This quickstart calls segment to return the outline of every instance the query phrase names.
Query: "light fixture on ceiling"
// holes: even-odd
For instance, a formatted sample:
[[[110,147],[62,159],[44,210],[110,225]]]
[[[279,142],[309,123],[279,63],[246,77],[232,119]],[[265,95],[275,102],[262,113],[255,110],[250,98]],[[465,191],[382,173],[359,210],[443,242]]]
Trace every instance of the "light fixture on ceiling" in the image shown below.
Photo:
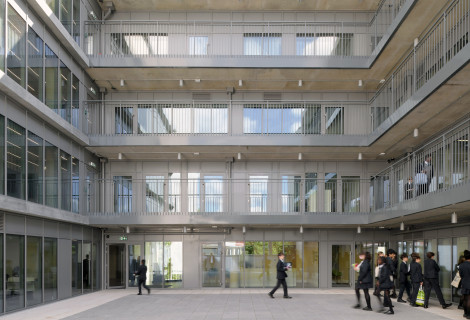
[[[123,156],[122,153],[118,153],[118,160],[122,160]]]
[[[415,38],[414,41],[414,47],[416,47],[419,43],[419,39],[417,38]]]
[[[198,156],[201,154],[198,152],[194,152],[194,154],[193,152],[194,156]]]
[[[179,160],[181,160],[182,156],[181,157],[181,153],[178,153],[177,158]]]
[[[241,87],[243,86],[243,80],[240,79],[238,82],[238,86]]]
[[[185,225],[183,228],[183,233],[187,233],[187,228]]]
[[[201,81],[201,79],[196,79],[194,80],[196,83],[200,83]]]
[[[246,227],[244,226],[243,225],[242,230],[243,234],[247,233],[246,232]]]
[[[378,155],[382,156],[385,155],[385,154],[386,153],[382,152]]]
[[[300,234],[303,234],[303,226],[300,226],[300,231],[299,229]]]
[[[458,222],[458,218],[456,212],[453,212],[451,216],[451,223],[453,224],[457,224]]]
[[[126,80],[122,79],[120,81],[120,86],[123,87],[125,86],[125,81]]]
[[[362,160],[363,158],[362,153],[359,153],[358,156],[358,160]]]
[[[302,87],[303,83],[303,81],[302,80],[298,80],[298,86],[301,87]]]
[[[415,128],[413,131],[413,137],[416,138],[419,136],[419,132],[418,128]]]
[[[298,156],[298,160],[302,160],[302,155],[303,157],[302,153],[299,153]]]
[[[363,86],[363,81],[362,80],[358,80],[358,86],[361,87]]]
[[[400,225],[400,231],[404,231],[405,230],[405,226],[404,222],[401,222]]]
[[[130,232],[130,227],[128,226],[126,226],[126,233],[129,234]]]
[[[237,155],[237,159],[240,160],[241,160],[242,155],[241,155],[240,151]]]
[[[183,81],[181,78],[179,81],[179,86],[182,87],[183,87]]]
[[[381,84],[385,83],[386,80],[384,79],[382,79],[378,82]]]
[[[362,231],[361,226],[358,226],[357,229],[357,234],[361,234]]]

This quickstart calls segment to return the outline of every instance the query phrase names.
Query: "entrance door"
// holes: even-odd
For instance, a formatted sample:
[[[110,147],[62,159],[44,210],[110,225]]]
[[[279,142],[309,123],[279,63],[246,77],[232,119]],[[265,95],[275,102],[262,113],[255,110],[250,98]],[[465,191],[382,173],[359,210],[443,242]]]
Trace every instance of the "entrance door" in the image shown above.
[[[351,244],[333,244],[331,247],[331,273],[332,279],[331,283],[332,287],[351,287]]]
[[[202,243],[202,287],[222,287],[222,243],[216,242],[214,243]]]
[[[108,266],[108,288],[124,288],[126,284],[126,255],[125,244],[108,244],[108,254],[107,258]]]
[[[143,245],[139,244],[129,244],[128,247],[128,287],[135,287],[139,284],[137,283],[138,277],[134,275],[140,265],[142,259],[144,259]]]

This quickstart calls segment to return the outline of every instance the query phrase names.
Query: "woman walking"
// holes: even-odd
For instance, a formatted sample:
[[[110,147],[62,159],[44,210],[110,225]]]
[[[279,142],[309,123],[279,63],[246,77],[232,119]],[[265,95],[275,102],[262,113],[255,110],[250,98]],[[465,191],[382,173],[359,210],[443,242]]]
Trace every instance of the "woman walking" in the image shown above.
[[[373,280],[371,272],[371,256],[370,252],[360,253],[359,257],[362,261],[357,268],[359,269],[359,274],[355,289],[357,300],[357,305],[354,307],[358,309],[361,307],[360,296],[360,290],[363,290],[367,306],[362,309],[368,311],[372,311],[370,298],[369,291],[370,288],[373,288]]]
[[[390,315],[394,314],[393,306],[390,297],[390,291],[393,287],[393,281],[391,280],[392,276],[392,272],[386,261],[385,257],[379,257],[378,261],[379,263],[379,290],[384,290],[384,303],[389,307],[388,311],[384,312],[384,314]],[[380,302],[380,297],[379,300]]]

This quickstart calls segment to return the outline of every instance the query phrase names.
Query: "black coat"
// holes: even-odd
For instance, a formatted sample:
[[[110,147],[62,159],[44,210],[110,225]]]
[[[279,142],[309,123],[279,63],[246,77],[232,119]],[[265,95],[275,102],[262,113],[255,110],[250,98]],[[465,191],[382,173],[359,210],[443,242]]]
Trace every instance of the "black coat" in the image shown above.
[[[418,263],[413,261],[410,265],[410,279],[412,283],[418,283],[423,282],[423,278],[422,269],[421,265]]]
[[[386,257],[386,264],[387,264],[392,275],[394,275],[396,274],[397,264],[399,262],[394,260],[390,257]]]
[[[393,288],[393,281],[389,278],[391,278],[392,274],[391,270],[388,264],[383,264],[381,268],[380,266],[379,277],[379,288],[382,289],[389,289]]]
[[[282,260],[278,260],[277,267],[277,279],[282,280],[288,277],[286,271],[285,273],[286,267],[283,261]]]
[[[139,275],[139,280],[146,280],[147,268],[145,265],[140,265],[135,273],[137,275]]]
[[[407,278],[410,273],[409,273],[408,269],[408,265],[404,262],[403,261],[400,265],[399,276],[399,283],[406,283],[408,279]]]
[[[465,261],[458,266],[461,279],[461,286],[462,294],[466,295],[470,294],[470,263],[469,261]]]
[[[363,260],[363,261],[359,269],[359,273],[357,283],[357,288],[362,289],[374,288],[373,287],[373,278],[372,278],[370,262],[369,260]]]
[[[424,262],[424,278],[433,279],[437,279],[439,278],[439,274],[440,268],[434,259],[426,259]]]

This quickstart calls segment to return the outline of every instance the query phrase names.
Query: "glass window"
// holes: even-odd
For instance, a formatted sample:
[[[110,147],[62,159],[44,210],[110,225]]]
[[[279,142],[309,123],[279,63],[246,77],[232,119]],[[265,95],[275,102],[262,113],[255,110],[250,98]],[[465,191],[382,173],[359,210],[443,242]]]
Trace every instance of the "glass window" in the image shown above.
[[[51,238],[44,238],[44,299],[46,302],[49,301],[57,300],[58,295],[57,294],[57,239]]]
[[[73,12],[72,31],[72,35],[77,44],[80,44],[80,17],[80,0],[73,0]]]
[[[169,207],[169,211],[172,212],[181,212],[181,174],[179,173],[169,173]]]
[[[129,269],[128,282],[128,286],[131,287],[137,287],[138,285],[137,277],[135,273],[140,265],[140,261],[144,258],[144,254],[143,250],[142,245],[136,244],[132,244],[134,245],[128,245],[129,260],[129,264],[128,271]],[[148,266],[148,261],[147,264]]]
[[[101,289],[101,275],[100,268],[101,264],[100,259],[100,243],[98,242],[93,242],[92,247],[92,276],[93,278],[92,282],[93,290],[95,291]]]
[[[91,242],[85,241],[83,241],[82,259],[83,279],[83,289],[84,293],[93,291],[92,290],[92,283],[91,264],[92,250],[91,246],[92,246]]]
[[[45,183],[45,201],[46,205],[57,208],[58,206],[58,148],[46,141],[45,144],[45,163],[44,167]]]
[[[325,212],[336,212],[336,204],[337,182],[337,177],[336,173],[325,173],[325,199],[324,204],[325,208],[324,209]]]
[[[80,187],[79,166],[79,161],[76,157],[72,157],[72,212],[77,213],[79,213],[79,201]]]
[[[133,193],[132,188],[132,176],[114,176],[114,211],[117,213],[132,212],[132,197]]]
[[[181,288],[183,283],[183,263],[183,255],[182,242],[164,242],[164,288]]]
[[[445,300],[449,302],[452,298],[452,286],[451,288],[453,266],[452,263],[452,238],[444,238],[442,239],[438,239],[438,244],[437,257],[436,261],[440,267],[439,278],[439,282],[441,285],[441,289]]]
[[[327,33],[297,33],[296,38],[296,54],[302,56],[332,56],[336,55],[351,56],[351,42],[354,34],[343,33],[339,34]]]
[[[279,33],[244,33],[244,55],[281,55],[282,51],[282,35]]]
[[[326,134],[343,134],[344,132],[343,107],[327,107],[325,108],[326,116],[326,125],[325,123],[326,130]]]
[[[74,127],[79,128],[80,126],[80,104],[79,106],[80,100],[80,84],[79,80],[76,76],[72,74],[72,91],[71,112],[71,122]]]
[[[43,152],[43,139],[31,132],[28,132],[28,189],[28,200],[34,202],[38,203],[43,204],[43,176],[44,168],[43,159],[44,161]]]
[[[356,242],[355,247],[355,263],[360,265],[361,261],[359,255],[364,252],[369,252],[372,257],[374,253],[373,250],[373,243],[371,242]],[[359,273],[355,271],[355,280],[359,279],[358,278]],[[372,274],[374,277],[373,272],[374,269],[371,265],[371,270]],[[399,252],[398,257],[399,259],[399,255],[403,252]],[[398,251],[400,251],[400,249],[398,246]]]
[[[225,242],[225,288],[240,288],[244,287],[244,259],[243,255],[244,251],[244,241],[231,241],[229,242]]]
[[[317,177],[317,173],[306,173],[305,176],[305,212],[317,212],[317,198],[318,190]]]
[[[57,0],[55,1],[60,1],[60,20],[63,25],[67,31],[71,34],[72,32],[72,0]]]
[[[161,288],[163,284],[163,268],[164,264],[163,257],[163,242],[145,242],[145,257],[147,269],[147,276],[146,285],[154,287]]]
[[[61,82],[59,94],[60,94],[59,99],[60,102],[59,107],[59,113],[61,117],[70,123],[71,121],[71,92],[72,76],[71,72],[65,64],[60,60],[60,76],[61,76],[60,80]]]
[[[281,190],[282,188],[281,202],[282,212],[300,212],[301,208],[300,186],[301,178],[300,176],[282,176],[282,183]]]
[[[303,241],[285,241],[284,244],[285,262],[289,262],[292,263],[292,269],[288,273],[288,277],[286,280],[289,287],[295,287],[302,288],[303,284],[302,282],[303,260],[302,255]]]
[[[42,237],[27,236],[27,255],[26,278],[27,306],[31,306],[43,303],[42,302]]]
[[[263,287],[264,267],[264,241],[246,241],[245,244],[245,287]]]
[[[43,66],[44,62],[43,57],[43,46],[44,42],[36,33],[33,29],[29,28],[28,33],[28,84],[27,88],[29,92],[42,102],[43,100],[43,86],[44,82],[43,75]]]
[[[189,39],[189,54],[192,55],[207,55],[208,53],[208,37],[206,36],[190,36]]]
[[[278,260],[278,253],[283,251],[283,241],[272,241],[270,242],[265,242],[265,254],[264,258],[265,274],[265,278],[264,287],[273,287],[277,282],[277,270],[276,268]]]
[[[165,210],[164,181],[164,176],[146,176],[146,212],[164,212]]]
[[[59,61],[57,55],[45,44],[45,104],[51,108],[54,112],[58,113],[58,65]]]
[[[5,0],[0,0],[0,70],[4,71],[5,69]],[[0,306],[0,310],[2,310],[2,306]]]
[[[7,312],[23,308],[25,307],[24,266],[24,254],[25,246],[24,241],[24,236],[16,235],[6,235],[5,252],[5,258],[6,288],[5,303]]]
[[[72,243],[72,295],[74,296],[82,293],[82,241],[78,240],[73,240]]]
[[[116,107],[115,110],[115,133],[118,134],[132,134],[133,132],[133,107]]]
[[[200,198],[201,192],[201,188],[200,173],[188,173],[188,211],[191,212],[200,212],[201,210]]]
[[[169,53],[168,48],[168,34],[164,33],[161,33],[157,34],[147,34],[147,39],[151,55],[166,55]]]
[[[194,133],[227,133],[228,119],[228,110],[227,105],[223,104],[211,104],[206,106],[202,104],[195,106],[193,113],[194,115],[193,125],[194,127]]]
[[[331,262],[332,272],[332,287],[349,287],[350,279],[350,273],[351,263],[350,252],[351,248],[350,245],[332,245],[331,249],[332,251],[332,258]]]
[[[464,252],[468,247],[468,237],[459,237],[457,238],[453,238],[452,241],[452,251],[453,249],[452,258],[452,262],[453,268],[452,279],[454,278],[458,270],[457,271],[457,266],[465,260],[464,255],[463,257]],[[461,290],[460,290],[456,288],[452,287],[453,292],[452,294],[454,302],[459,302],[462,295]]]
[[[26,148],[25,129],[14,122],[8,119],[7,134],[7,195],[10,196],[21,199],[25,199],[25,193],[26,157]]]
[[[4,116],[0,115],[0,169],[0,194],[4,194],[5,192],[4,188],[5,184],[5,169],[4,171],[5,165],[5,120]]]
[[[223,212],[224,208],[224,185],[223,176],[204,176],[204,212]]]
[[[46,2],[51,9],[54,13],[57,17],[58,16],[58,12],[59,2],[61,0],[46,0]]]
[[[343,205],[342,212],[360,212],[360,176],[342,176],[342,207]]]
[[[15,11],[11,5],[8,5],[7,43],[8,47],[7,66],[7,72],[10,77],[21,86],[25,88],[26,80],[25,72],[26,68],[26,24],[22,17]]]
[[[249,185],[250,191],[250,212],[267,212],[268,192],[268,176],[250,176],[250,181]]]
[[[61,196],[61,206],[62,210],[69,211],[71,210],[71,187],[72,189],[71,180],[71,156],[65,152],[61,150],[60,153],[60,162],[61,166],[60,170]]]
[[[3,234],[0,234],[0,274],[3,276],[0,276],[0,295],[2,303],[0,303],[0,312],[2,312],[3,314],[4,308],[3,300],[4,294],[4,285],[3,287],[4,278],[3,267],[4,269],[3,257],[4,259],[3,250],[4,246],[3,245]]]
[[[318,242],[306,241],[304,243],[304,288],[319,288],[319,247]]]

